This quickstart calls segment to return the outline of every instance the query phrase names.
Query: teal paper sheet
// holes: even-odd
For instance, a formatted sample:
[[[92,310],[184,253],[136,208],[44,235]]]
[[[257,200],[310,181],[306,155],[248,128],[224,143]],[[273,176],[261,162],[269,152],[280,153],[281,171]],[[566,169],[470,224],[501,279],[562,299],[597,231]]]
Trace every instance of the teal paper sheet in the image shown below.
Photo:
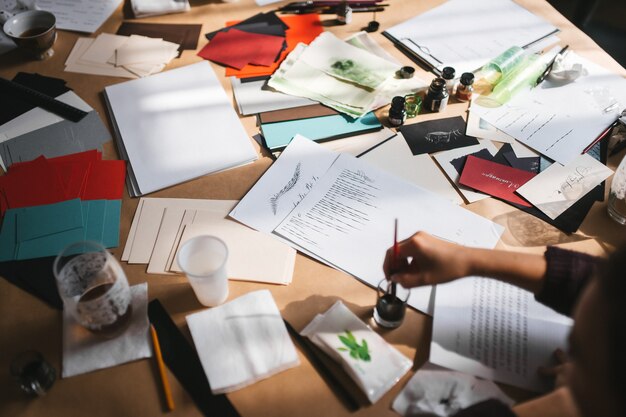
[[[119,227],[121,208],[121,200],[95,200],[83,201],[76,199],[53,204],[24,208],[10,209],[6,212],[0,232],[0,261],[21,260],[57,255],[64,248],[70,244],[85,240],[98,242],[107,248],[119,246]]]
[[[261,128],[265,141],[267,147],[271,150],[283,150],[297,133],[315,141],[319,141],[335,139],[369,132],[381,129],[382,125],[372,111],[359,118],[355,119],[342,115],[335,115],[262,124]]]

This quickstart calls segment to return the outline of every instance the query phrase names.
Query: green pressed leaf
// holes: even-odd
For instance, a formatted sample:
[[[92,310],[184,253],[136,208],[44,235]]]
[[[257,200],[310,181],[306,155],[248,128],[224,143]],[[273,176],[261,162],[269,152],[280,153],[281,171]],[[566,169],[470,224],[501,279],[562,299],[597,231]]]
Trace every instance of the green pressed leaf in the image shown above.
[[[368,345],[365,339],[362,339],[362,345],[359,344],[355,336],[348,330],[346,330],[345,335],[338,335],[339,340],[347,347],[338,347],[337,350],[342,351],[349,352],[351,357],[357,360],[361,360],[367,362],[371,361],[371,356],[369,350]]]
[[[346,337],[341,335],[339,335],[339,338],[344,345],[351,349],[354,349],[358,347],[358,343],[355,341],[353,341]]]

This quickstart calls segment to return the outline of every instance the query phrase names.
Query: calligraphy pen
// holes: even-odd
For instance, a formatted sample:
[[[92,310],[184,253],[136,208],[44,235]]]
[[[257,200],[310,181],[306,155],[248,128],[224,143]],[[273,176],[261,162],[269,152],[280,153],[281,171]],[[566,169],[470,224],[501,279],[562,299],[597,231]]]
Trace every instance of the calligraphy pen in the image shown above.
[[[537,85],[544,81],[545,79],[550,73],[551,72],[555,62],[558,57],[563,55],[565,51],[569,48],[569,45],[567,45],[561,49],[553,58],[548,65],[540,77],[538,77],[536,83]]]
[[[393,273],[397,271],[399,262],[399,256],[398,233],[398,220],[396,217],[394,224],[394,237],[393,250],[392,269]],[[394,297],[396,297],[397,285],[395,282],[390,282],[389,287],[388,285],[387,291]]]

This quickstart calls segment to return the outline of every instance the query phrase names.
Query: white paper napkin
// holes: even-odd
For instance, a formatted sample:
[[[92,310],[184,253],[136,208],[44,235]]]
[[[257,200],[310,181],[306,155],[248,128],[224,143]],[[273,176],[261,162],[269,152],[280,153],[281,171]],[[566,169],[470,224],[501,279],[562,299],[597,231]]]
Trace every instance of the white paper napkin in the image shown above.
[[[424,369],[420,370],[413,376],[394,401],[392,407],[395,411],[404,416],[436,416],[445,417],[453,415],[461,410],[479,402],[489,399],[497,399],[510,406],[515,402],[501,391],[495,383],[458,372],[446,370],[435,365],[427,364]]]
[[[295,348],[289,336],[279,311],[269,290],[261,290],[246,294],[221,306],[190,315],[186,317],[190,331],[204,370],[214,394],[234,391],[282,371],[298,365],[299,361]]]
[[[346,307],[341,301],[337,301],[326,313],[318,315],[300,333],[308,338],[330,356],[341,364],[346,371],[363,391],[373,404],[377,401],[410,369],[412,362],[373,331]]]
[[[149,323],[147,315],[147,283],[131,286],[132,306],[132,322],[122,335],[111,339],[107,339],[92,333],[77,323],[75,319],[65,310],[63,314],[63,362],[62,377],[65,378],[109,367],[152,356],[149,335]]]

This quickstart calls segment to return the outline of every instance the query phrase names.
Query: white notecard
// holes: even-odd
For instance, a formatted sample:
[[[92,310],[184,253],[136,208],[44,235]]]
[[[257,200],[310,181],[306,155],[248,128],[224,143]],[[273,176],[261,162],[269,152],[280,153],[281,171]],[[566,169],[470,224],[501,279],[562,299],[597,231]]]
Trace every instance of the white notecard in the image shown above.
[[[586,194],[611,175],[613,171],[600,162],[587,154],[583,154],[573,160],[565,166],[555,163],[522,186],[516,191],[552,219],[556,218]]]

